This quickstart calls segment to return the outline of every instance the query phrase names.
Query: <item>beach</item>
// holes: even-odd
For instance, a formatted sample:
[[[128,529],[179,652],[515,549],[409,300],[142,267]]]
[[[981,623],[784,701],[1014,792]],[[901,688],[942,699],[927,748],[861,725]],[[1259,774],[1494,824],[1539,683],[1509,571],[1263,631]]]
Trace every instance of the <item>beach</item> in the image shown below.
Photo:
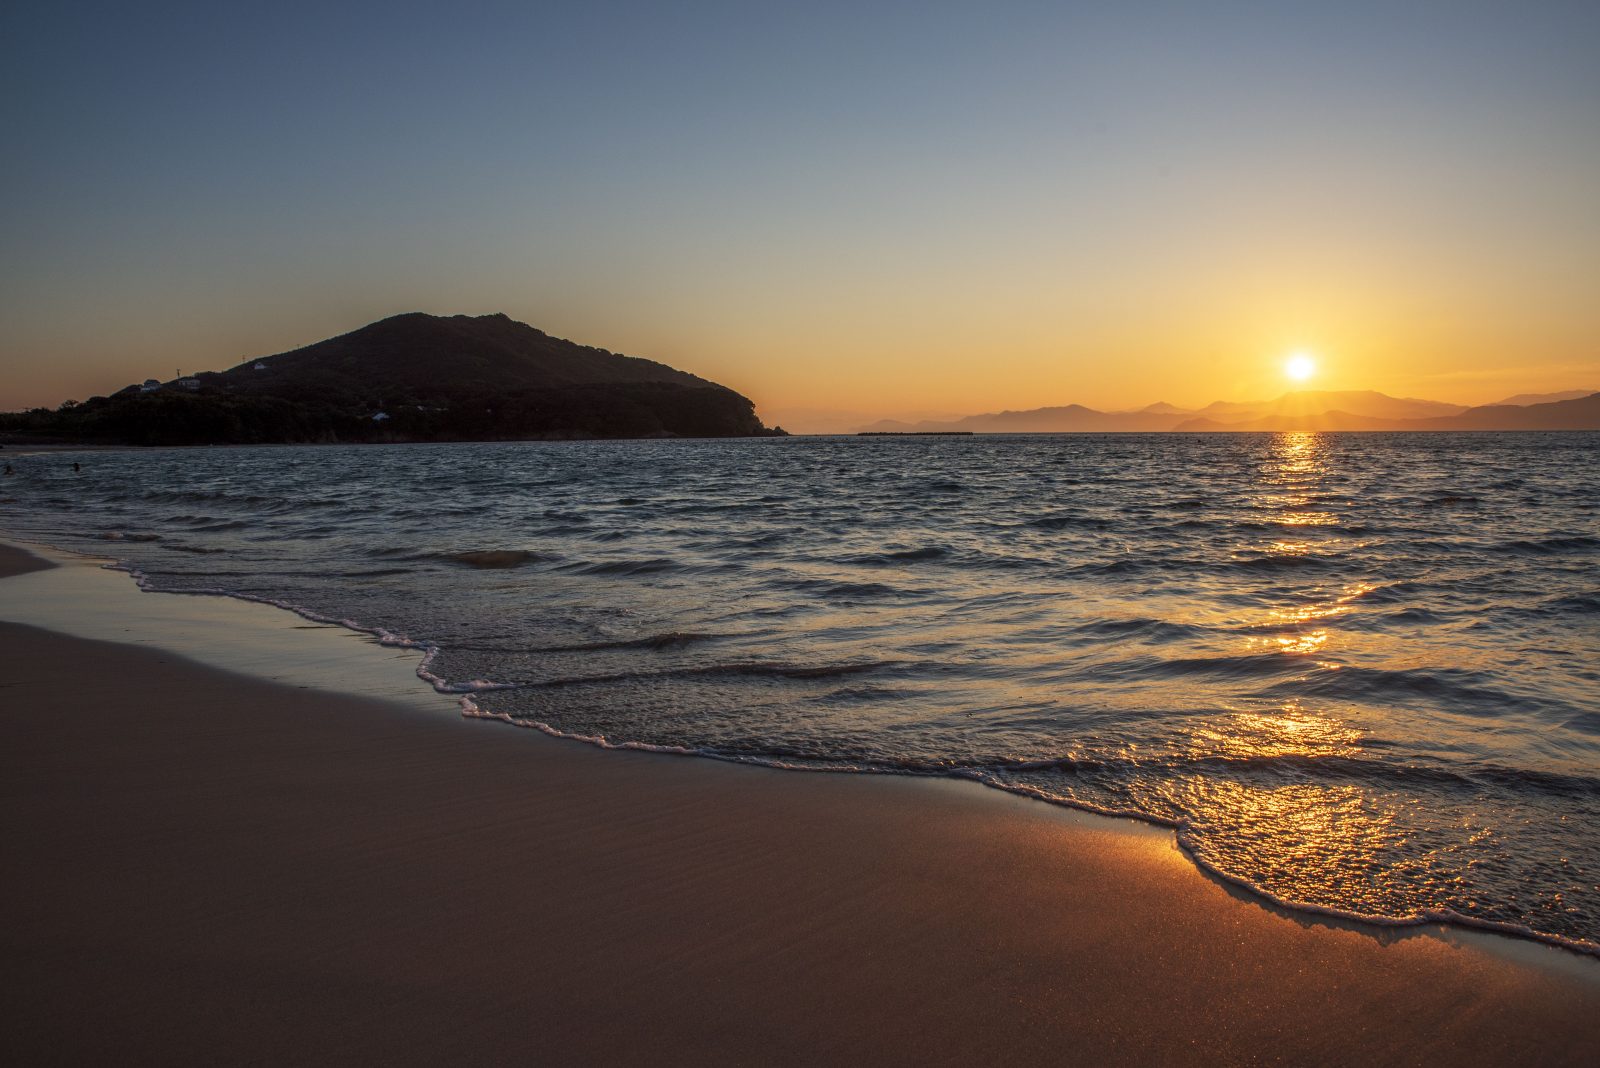
[[[1278,909],[1201,873],[1164,828],[1090,815],[950,779],[795,772],[592,746],[459,716],[453,702],[416,682],[415,658],[260,605],[136,591],[127,576],[7,548],[0,555],[0,620],[10,662],[3,690],[5,1054],[10,1063],[489,1063],[945,1063],[1031,1059],[1049,1063],[1588,1064],[1600,1043],[1600,960],[1547,946],[1443,926],[1378,928]]]

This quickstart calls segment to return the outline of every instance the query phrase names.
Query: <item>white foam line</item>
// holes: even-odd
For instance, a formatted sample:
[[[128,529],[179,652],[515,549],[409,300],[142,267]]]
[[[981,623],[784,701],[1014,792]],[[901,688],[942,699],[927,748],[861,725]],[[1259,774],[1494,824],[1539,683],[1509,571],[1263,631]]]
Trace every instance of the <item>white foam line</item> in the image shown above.
[[[105,569],[125,572],[131,576],[140,590],[144,592],[201,596],[218,596],[266,605],[287,611],[313,622],[337,626],[372,637],[382,646],[420,650],[424,654],[416,669],[416,675],[440,694],[461,694],[517,688],[520,684],[486,680],[450,681],[431,670],[434,661],[443,648],[436,643],[407,637],[380,627],[363,624],[353,619],[332,617],[288,601],[215,587],[194,589],[163,589],[156,586],[146,573],[121,562],[102,564]]]

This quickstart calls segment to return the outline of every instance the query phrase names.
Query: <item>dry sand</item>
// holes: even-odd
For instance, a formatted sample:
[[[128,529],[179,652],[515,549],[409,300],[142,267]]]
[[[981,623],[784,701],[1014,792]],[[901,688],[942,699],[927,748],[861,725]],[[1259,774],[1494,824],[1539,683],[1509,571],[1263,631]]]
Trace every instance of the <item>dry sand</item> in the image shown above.
[[[1600,961],[1532,944],[1441,928],[1394,931],[1325,922],[1266,907],[1199,874],[1163,830],[1080,814],[959,782],[783,772],[584,746],[454,715],[448,703],[314,691],[202,664],[161,646],[100,642],[28,626],[27,599],[0,600],[8,670],[0,687],[0,852],[3,856],[4,1060],[8,1063],[674,1063],[962,1062],[1127,1063],[1592,1064],[1600,1042]],[[30,591],[32,603],[105,620],[121,593],[96,606]],[[0,570],[29,562],[14,550],[0,550]],[[46,583],[55,573],[0,583]],[[103,573],[100,590],[128,579]]]

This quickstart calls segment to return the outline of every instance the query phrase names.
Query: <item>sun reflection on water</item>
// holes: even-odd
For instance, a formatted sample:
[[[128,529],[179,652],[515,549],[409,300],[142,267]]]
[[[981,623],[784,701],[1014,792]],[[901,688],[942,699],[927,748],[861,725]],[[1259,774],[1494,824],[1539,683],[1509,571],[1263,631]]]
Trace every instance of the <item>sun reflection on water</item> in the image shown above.
[[[1323,712],[1308,711],[1297,702],[1290,702],[1270,712],[1239,710],[1196,731],[1195,744],[1203,752],[1217,753],[1233,758],[1277,757],[1287,756],[1308,757],[1346,756],[1354,754],[1360,745],[1361,733]]]
[[[1224,812],[1239,829],[1223,850],[1243,849],[1277,867],[1302,868],[1302,876],[1291,880],[1299,890],[1326,885],[1331,871],[1357,872],[1360,881],[1392,832],[1394,814],[1375,805],[1361,790],[1335,782],[1305,778],[1306,769],[1291,762],[1358,757],[1364,734],[1329,707],[1308,707],[1296,698],[1271,708],[1233,709],[1209,721],[1191,735],[1193,772],[1168,800],[1186,812]],[[1340,516],[1322,506],[1331,496],[1322,490],[1334,476],[1325,442],[1315,433],[1288,433],[1274,438],[1261,473],[1260,490],[1250,503],[1265,523],[1304,532],[1304,537],[1276,537],[1255,549],[1262,559],[1282,562],[1289,567],[1338,552]],[[1369,582],[1347,582],[1328,590],[1296,580],[1298,570],[1287,570],[1278,591],[1283,603],[1269,607],[1243,640],[1250,654],[1304,657],[1308,673],[1340,667],[1316,658],[1327,653],[1335,635],[1334,621],[1356,610],[1356,602],[1375,587]],[[1235,861],[1218,853],[1207,858],[1226,867]]]
[[[1275,647],[1275,651],[1287,654],[1305,655],[1317,652],[1329,641],[1329,631],[1322,629],[1311,632],[1259,640],[1260,644],[1269,648]]]

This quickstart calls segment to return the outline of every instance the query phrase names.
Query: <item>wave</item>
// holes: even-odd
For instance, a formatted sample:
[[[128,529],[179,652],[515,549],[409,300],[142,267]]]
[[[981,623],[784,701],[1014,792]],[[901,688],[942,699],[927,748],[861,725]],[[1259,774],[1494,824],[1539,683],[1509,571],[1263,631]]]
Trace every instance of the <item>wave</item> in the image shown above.
[[[1575,594],[1552,599],[1537,606],[1543,611],[1563,614],[1567,613],[1600,614],[1600,590],[1592,593]]]
[[[1223,774],[1230,776],[1265,774],[1275,776],[1389,786],[1405,783],[1455,790],[1468,797],[1488,788],[1600,799],[1600,777],[1481,763],[1467,763],[1454,767],[1413,762],[1400,762],[1353,755],[1288,753],[1239,755],[1209,753],[1196,755],[1169,754],[1138,758],[1027,758],[912,764],[908,770],[947,770],[958,765],[971,771],[1002,773],[1050,771],[1072,776],[1097,776],[1123,781],[1161,771],[1164,775]]]
[[[897,566],[902,564],[934,561],[948,559],[953,552],[945,546],[932,545],[913,549],[884,551],[853,556],[843,558],[836,562],[861,566]]]
[[[689,566],[669,558],[650,558],[646,559],[579,562],[565,565],[562,570],[593,576],[606,576],[627,577],[689,571]]]
[[[772,585],[814,595],[821,598],[844,602],[859,598],[903,598],[916,595],[918,591],[879,582],[854,582],[841,580],[800,578],[773,579]]]
[[[703,633],[670,631],[636,638],[538,647],[529,651],[545,653],[566,652],[588,652],[635,649],[659,650],[685,647],[718,640],[744,636],[731,633]]]
[[[1348,596],[1348,601],[1358,601],[1382,604],[1400,603],[1409,602],[1432,589],[1428,585],[1414,581],[1397,581],[1357,592]]]
[[[1147,617],[1100,620],[1073,627],[1071,633],[1109,641],[1136,638],[1148,638],[1160,641],[1176,641],[1191,638],[1206,632],[1208,628],[1199,625],[1183,624]]]
[[[1087,529],[1102,530],[1109,528],[1110,522],[1102,517],[1090,516],[1074,513],[1056,513],[1026,520],[1023,525],[1043,530],[1059,530],[1079,527]]]
[[[1139,656],[1092,665],[1075,673],[1073,677],[1083,680],[1150,680],[1192,678],[1212,678],[1224,680],[1264,679],[1287,674],[1299,674],[1315,667],[1302,655],[1273,651],[1259,654],[1209,657],[1163,658],[1152,656]]]
[[[712,677],[766,679],[782,678],[798,680],[827,679],[867,674],[910,666],[906,661],[874,661],[811,665],[781,662],[753,661],[720,663],[653,671],[628,671],[585,676],[560,677],[527,684],[526,688],[555,689],[568,687]]]
[[[375,547],[364,550],[361,555],[379,559],[394,559],[419,562],[435,561],[478,570],[495,570],[516,568],[534,563],[553,561],[560,557],[519,549],[498,549],[451,551],[431,551],[400,547]]]
[[[1556,555],[1577,552],[1589,552],[1600,551],[1600,537],[1585,535],[1558,535],[1536,539],[1518,539],[1502,542],[1492,546],[1494,551],[1524,556],[1539,556]]]
[[[1342,557],[1323,555],[1297,554],[1263,554],[1244,557],[1236,557],[1226,565],[1234,569],[1248,572],[1269,573],[1303,571],[1317,571],[1344,566],[1346,562]]]
[[[545,560],[549,558],[538,553],[527,550],[473,550],[449,553],[429,554],[434,558],[476,569],[510,569]]]
[[[1519,697],[1491,684],[1492,676],[1467,669],[1443,668],[1394,670],[1354,666],[1343,666],[1321,670],[1272,686],[1268,692],[1279,696],[1312,697],[1376,704],[1397,703],[1422,706],[1431,710],[1487,716],[1532,709],[1572,712],[1569,706],[1548,698]]]

